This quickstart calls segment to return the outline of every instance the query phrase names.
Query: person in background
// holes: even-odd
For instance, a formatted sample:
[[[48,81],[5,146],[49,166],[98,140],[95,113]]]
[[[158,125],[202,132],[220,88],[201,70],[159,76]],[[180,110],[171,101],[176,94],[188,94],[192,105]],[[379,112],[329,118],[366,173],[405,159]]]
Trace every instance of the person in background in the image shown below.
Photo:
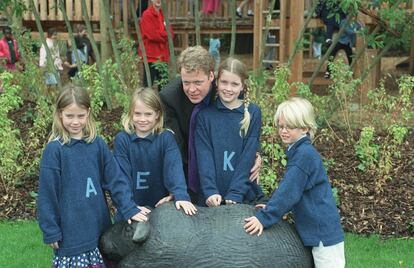
[[[245,7],[243,6],[247,6],[247,16],[254,16],[253,10],[252,4],[253,6],[253,0],[243,0],[237,8],[236,11],[236,15],[240,18],[242,18],[242,9]]]
[[[322,53],[322,46],[325,41],[325,36],[326,32],[320,27],[313,29],[311,33],[311,34],[313,38],[312,42],[313,56],[314,58],[321,59]]]
[[[316,268],[345,268],[344,235],[338,211],[329,181],[320,155],[314,147],[311,142],[316,130],[316,125],[313,107],[310,102],[302,98],[294,97],[280,104],[277,109],[274,119],[274,123],[278,129],[279,135],[282,141],[287,147],[286,153],[287,159],[286,171],[279,185],[266,205],[258,205],[261,209],[253,216],[245,219],[244,229],[247,233],[261,235],[264,228],[268,228],[280,221],[285,213],[292,211],[293,215],[294,225],[304,245],[312,248],[314,263]]]
[[[3,29],[3,37],[0,41],[0,68],[2,67],[7,71],[14,71],[17,69],[21,71],[25,68],[22,64],[18,65],[18,68],[16,67],[16,63],[18,63],[21,59],[21,55],[20,55],[17,43],[13,36],[12,30],[9,26],[5,26]]]
[[[202,5],[202,10],[203,14],[208,16],[212,15],[216,16],[220,13],[219,12],[221,5],[221,0],[203,0]]]
[[[163,12],[161,8],[161,0],[151,0],[151,5],[143,12],[140,23],[140,27],[150,70],[150,76],[152,83],[162,79],[162,74],[156,65],[156,62],[160,62],[168,64],[170,55],[169,56],[168,39],[164,18]],[[148,87],[146,72],[144,71],[143,83],[144,87]],[[170,26],[170,31],[172,35],[172,38],[174,38],[173,30]],[[138,53],[142,56],[140,48]]]
[[[47,34],[46,43],[48,47],[51,54],[53,66],[54,70],[49,70],[49,67],[47,63],[47,57],[46,50],[43,44],[40,49],[39,62],[39,67],[44,69],[45,78],[45,82],[48,87],[53,87],[57,86],[59,77],[61,76],[59,72],[63,70],[63,62],[60,56],[59,48],[57,44],[57,40],[58,34],[56,28],[49,28]]]
[[[197,210],[191,202],[187,190],[180,153],[173,134],[170,130],[163,128],[163,113],[161,101],[157,93],[153,90],[149,88],[139,88],[132,95],[128,114],[124,115],[122,122],[124,130],[116,135],[114,143],[114,147],[113,154],[120,168],[128,179],[135,203],[141,206],[157,207],[169,201],[174,200],[177,209],[182,209],[187,215],[194,215]]]
[[[216,76],[217,74],[220,63],[220,48],[221,44],[220,43],[220,39],[216,36],[212,35],[209,41],[209,52],[211,56],[212,56],[215,62],[214,72]]]
[[[217,79],[217,87],[218,97],[213,104],[198,113],[195,134],[195,144],[201,193],[205,204],[210,207],[219,206],[223,202],[229,204],[254,202],[263,196],[260,186],[249,180],[250,168],[254,164],[256,153],[259,149],[260,143],[261,121],[261,112],[258,106],[250,102],[249,95],[249,89],[246,84],[248,77],[246,65],[234,58],[227,58],[220,66]]]

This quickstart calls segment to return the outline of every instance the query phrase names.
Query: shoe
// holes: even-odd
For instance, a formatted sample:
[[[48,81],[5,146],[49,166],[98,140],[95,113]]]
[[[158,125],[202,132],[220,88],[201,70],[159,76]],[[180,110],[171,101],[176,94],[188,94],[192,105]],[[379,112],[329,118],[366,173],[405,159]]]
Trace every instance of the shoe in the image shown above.
[[[248,10],[247,15],[247,16],[251,17],[255,15],[254,14],[252,10]]]
[[[325,72],[324,77],[325,79],[329,79],[330,78],[330,74],[327,70],[327,72]]]
[[[242,15],[241,10],[237,9],[236,10],[236,15],[240,18],[242,18]]]

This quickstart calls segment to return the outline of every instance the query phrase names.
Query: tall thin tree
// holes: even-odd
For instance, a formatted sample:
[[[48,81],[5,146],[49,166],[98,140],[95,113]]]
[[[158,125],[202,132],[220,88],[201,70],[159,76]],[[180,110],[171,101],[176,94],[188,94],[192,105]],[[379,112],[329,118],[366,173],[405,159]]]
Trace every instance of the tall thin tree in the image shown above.
[[[176,63],[175,56],[174,47],[173,43],[172,34],[170,30],[171,29],[170,27],[169,12],[166,0],[162,0],[161,2],[165,21],[166,25],[166,29],[167,33],[169,50],[170,54],[170,69],[173,73],[172,77],[173,75],[174,77],[177,73]]]

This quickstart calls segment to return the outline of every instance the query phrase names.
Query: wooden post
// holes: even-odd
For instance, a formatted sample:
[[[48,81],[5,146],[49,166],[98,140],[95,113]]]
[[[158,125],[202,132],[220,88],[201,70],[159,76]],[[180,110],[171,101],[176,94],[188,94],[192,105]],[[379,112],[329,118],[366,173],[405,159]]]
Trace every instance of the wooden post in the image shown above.
[[[300,37],[299,35],[300,31],[303,26],[304,22],[304,0],[295,0],[290,2],[290,17],[289,24],[290,22],[289,39],[289,56],[293,52],[295,45],[295,41]],[[292,63],[291,74],[289,81],[290,82],[302,81],[303,67],[302,63],[303,61],[303,51],[301,50],[296,53],[293,59]],[[294,95],[297,89],[291,88],[291,95]]]
[[[257,70],[260,65],[259,60],[260,62],[260,51],[262,36],[263,14],[263,8],[264,4],[263,1],[254,1],[254,37],[253,56],[253,70]]]
[[[123,22],[124,36],[128,36],[129,34],[129,27],[128,10],[129,8],[133,9],[132,5],[131,8],[128,3],[129,2],[125,0],[124,2],[123,0],[122,14],[123,18]]]
[[[280,21],[279,40],[279,62],[282,63],[286,62],[286,48],[287,50],[286,41],[286,18],[287,4],[287,0],[280,0]]]

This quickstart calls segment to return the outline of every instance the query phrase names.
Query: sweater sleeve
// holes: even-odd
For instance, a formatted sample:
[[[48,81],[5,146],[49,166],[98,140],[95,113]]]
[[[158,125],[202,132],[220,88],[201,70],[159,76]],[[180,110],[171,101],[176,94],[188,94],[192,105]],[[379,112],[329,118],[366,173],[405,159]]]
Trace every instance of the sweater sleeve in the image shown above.
[[[159,23],[157,18],[154,19],[154,18],[149,15],[144,14],[140,22],[140,26],[143,38],[143,39],[147,39],[151,41],[152,42],[157,42],[162,43],[166,42],[166,33],[164,29],[163,33],[164,32],[162,35],[162,31],[159,30]]]
[[[225,197],[224,196],[225,200],[231,200],[239,203],[243,202],[244,197],[250,188],[250,179],[249,181],[250,169],[253,167],[257,151],[259,150],[261,125],[261,113],[259,108],[252,113],[252,117],[247,135],[244,139],[243,146],[240,156],[239,161],[233,175],[229,189]]]
[[[214,157],[213,147],[210,140],[210,136],[206,127],[205,117],[203,115],[203,111],[201,111],[197,117],[195,133],[195,144],[198,170],[200,181],[200,186],[202,190],[205,197],[207,198],[212,195],[220,193],[217,187],[216,180]]]
[[[170,193],[174,195],[174,200],[176,201],[183,200],[190,201],[190,198],[187,192],[187,188],[183,168],[180,152],[177,145],[175,140],[171,132],[167,130],[160,135],[163,135],[163,149],[164,153],[163,166],[163,172],[164,184],[167,189]]]
[[[133,190],[133,186],[132,181],[133,183],[132,174],[132,165],[130,161],[129,152],[128,154],[129,150],[130,143],[128,142],[128,138],[129,138],[127,134],[123,132],[119,133],[118,133],[114,140],[113,153],[115,160],[119,167],[123,175],[127,178],[128,178],[127,182],[132,192]]]
[[[125,220],[130,218],[141,211],[137,207],[132,198],[132,192],[130,187],[128,181],[127,177],[122,173],[115,160],[113,156],[104,142],[100,140],[102,144],[103,164],[104,167],[103,172],[104,181],[103,179],[103,189],[110,191],[111,198],[114,202],[115,206],[121,213],[124,217]]]
[[[49,143],[46,147],[43,153],[40,165],[40,177],[38,194],[37,205],[37,210],[39,225],[43,233],[43,237],[44,243],[48,244],[62,240],[62,234],[60,226],[60,219],[59,200],[61,185],[61,170],[60,163],[61,161],[58,147]]]
[[[284,177],[279,185],[278,189],[275,190],[271,198],[267,204],[265,209],[260,210],[256,215],[258,219],[263,225],[266,228],[278,222],[282,217],[286,213],[292,209],[294,205],[298,203],[302,196],[306,185],[309,178],[307,174],[301,169],[297,166],[289,166],[286,171]]]

